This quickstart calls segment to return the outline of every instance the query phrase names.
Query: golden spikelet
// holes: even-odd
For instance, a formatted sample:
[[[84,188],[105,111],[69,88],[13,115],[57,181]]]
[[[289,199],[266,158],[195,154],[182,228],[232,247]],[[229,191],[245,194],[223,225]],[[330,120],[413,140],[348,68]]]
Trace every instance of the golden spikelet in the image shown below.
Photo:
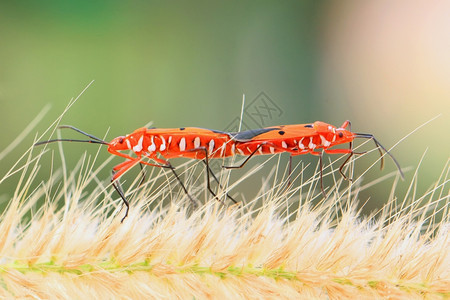
[[[211,201],[192,213],[181,203],[183,196],[168,205],[154,205],[161,196],[145,197],[152,182],[164,176],[162,172],[143,187],[129,192],[134,195],[130,215],[121,225],[120,209],[111,215],[109,207],[110,192],[100,206],[93,205],[102,188],[84,197],[75,171],[68,178],[65,191],[56,191],[50,196],[48,185],[42,184],[32,192],[18,193],[3,213],[0,225],[0,296],[7,297],[54,299],[68,298],[181,298],[185,299],[226,298],[359,298],[445,298],[450,295],[448,218],[447,213],[448,197],[445,188],[449,178],[443,176],[433,190],[428,204],[423,209],[417,206],[421,199],[411,202],[398,212],[388,205],[375,219],[359,217],[353,200],[347,203],[345,193],[313,208],[303,203],[286,215],[286,201],[292,201],[299,188],[292,188],[286,192],[274,193],[258,210],[251,205],[227,207]],[[50,200],[26,221],[21,220],[44,194]],[[441,221],[435,223],[436,207],[442,207],[443,202],[445,211]],[[33,180],[28,180],[21,189],[28,191]],[[94,180],[93,172],[81,182]],[[56,184],[59,173],[48,181]],[[58,201],[65,205],[59,209],[55,208]]]

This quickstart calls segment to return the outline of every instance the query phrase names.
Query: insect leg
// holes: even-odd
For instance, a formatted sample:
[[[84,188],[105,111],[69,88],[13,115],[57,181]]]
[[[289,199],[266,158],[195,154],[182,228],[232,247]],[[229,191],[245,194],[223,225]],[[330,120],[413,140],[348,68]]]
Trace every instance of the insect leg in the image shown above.
[[[320,185],[322,193],[326,199],[327,195],[325,192],[323,184],[323,152],[317,152],[311,151],[310,154],[315,155],[319,157],[319,161],[320,175]],[[338,150],[342,150],[341,149],[338,149]],[[343,150],[345,150],[346,149],[342,149]]]
[[[224,165],[221,167],[228,169],[235,169],[242,168],[249,160],[262,146],[268,144],[264,142],[260,144],[259,144],[255,150],[239,165],[233,166],[224,166]]]
[[[193,204],[194,208],[197,208],[198,206],[197,202],[192,198],[187,189],[176,172],[174,167],[172,166],[170,162],[159,158],[155,156],[145,155],[150,159],[154,160],[157,162],[162,164],[153,164],[142,161],[139,163],[151,166],[170,169],[182,188],[188,197],[191,203]]]
[[[209,165],[208,150],[204,147],[203,147],[198,150],[203,150],[205,153],[205,158],[204,160],[207,167],[206,173],[207,175],[207,188],[212,195],[220,202],[222,202],[213,191],[210,185],[210,174],[209,169],[210,171]]]
[[[206,171],[211,173],[211,174],[213,178],[217,183],[222,190],[223,188],[219,181],[209,166],[209,165],[206,160],[202,160],[204,164],[205,164],[207,169]],[[237,201],[229,195],[226,193],[227,198],[228,198],[236,204],[237,204]],[[208,183],[209,185],[209,182]]]
[[[123,202],[123,203],[126,207],[125,214],[121,220],[121,223],[124,223],[123,222],[128,215],[129,209],[129,203],[126,198],[124,194],[119,180],[113,180],[112,178],[111,183],[112,185],[121,198]],[[115,171],[112,171],[112,177],[116,176],[115,175]]]
[[[351,181],[349,182],[353,181],[353,179],[346,176],[343,171],[344,166],[349,162],[351,158],[354,154],[354,152],[350,152],[346,159],[345,160],[339,168],[339,171],[342,177],[346,180]]]
[[[169,163],[168,167],[164,166],[161,167],[168,168],[172,171],[172,172],[183,189],[186,194],[190,200],[195,209],[196,207],[197,209],[198,205],[197,202],[192,198],[187,189],[181,180],[176,172],[174,167]]]
[[[347,126],[348,128],[348,130],[351,131],[351,122],[348,120],[347,120],[339,127],[345,129]]]
[[[324,152],[328,154],[349,154],[345,160],[339,168],[339,171],[341,175],[345,180],[352,181],[352,180],[353,179],[348,177],[344,174],[343,169],[345,166],[350,160],[353,155],[361,155],[367,152],[354,152],[352,148],[352,144],[350,141],[350,147],[347,149],[324,149]]]
[[[311,152],[308,150],[301,150],[299,151],[298,149],[294,150],[288,149],[281,147],[269,142],[262,142],[240,165],[234,166],[222,166],[223,168],[232,169],[242,168],[248,161],[252,156],[256,154],[256,153],[262,146],[267,145],[271,146],[272,147],[277,150],[281,150],[283,152],[287,152],[291,154],[289,158],[289,181],[287,186],[288,188],[291,184],[292,163],[292,156],[300,155],[305,154]]]
[[[292,180],[291,176],[292,174],[292,155],[290,155],[289,158],[289,172],[288,174],[289,176],[287,188],[289,188],[291,184]]]
[[[123,222],[128,215],[129,209],[129,203],[126,198],[123,191],[120,183],[119,178],[125,172],[133,166],[139,161],[139,157],[138,159],[132,160],[128,160],[114,167],[112,171],[112,176],[111,181],[112,185],[115,189],[121,198],[123,202],[123,203],[126,207],[125,216],[121,219],[121,223]]]
[[[206,165],[207,184],[207,188],[210,193],[216,198],[216,200],[222,203],[222,202],[217,196],[212,189],[210,185],[210,172],[208,154],[208,149],[205,147],[199,147],[192,149],[186,151],[191,152],[198,152],[202,151],[205,153],[205,157],[204,162]],[[236,203],[237,203],[233,198],[232,200]],[[216,180],[217,182],[217,178],[213,175]],[[211,174],[213,174],[212,172],[211,170]]]
[[[140,163],[139,164],[141,171],[142,176],[141,180],[139,184],[139,187],[141,187],[144,182],[146,178],[146,174],[144,170],[142,162]]]
[[[352,178],[347,177],[343,172],[343,169],[346,164],[350,161],[351,157],[355,154],[353,151],[353,141],[350,141],[349,144],[349,154],[343,163],[339,168],[339,171],[341,175],[345,180],[352,181]],[[351,131],[351,122],[348,120],[347,120],[342,124],[341,128],[345,128],[344,129],[348,127],[348,131]],[[331,153],[325,149],[323,150],[327,153]]]

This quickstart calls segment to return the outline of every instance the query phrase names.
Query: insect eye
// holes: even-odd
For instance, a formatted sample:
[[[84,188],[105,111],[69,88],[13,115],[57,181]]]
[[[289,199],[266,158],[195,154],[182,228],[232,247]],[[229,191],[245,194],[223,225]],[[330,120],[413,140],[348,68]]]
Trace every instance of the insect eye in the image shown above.
[[[121,145],[124,141],[124,139],[123,138],[119,138],[119,142]]]
[[[341,139],[343,137],[343,133],[341,132],[339,132],[338,135]]]

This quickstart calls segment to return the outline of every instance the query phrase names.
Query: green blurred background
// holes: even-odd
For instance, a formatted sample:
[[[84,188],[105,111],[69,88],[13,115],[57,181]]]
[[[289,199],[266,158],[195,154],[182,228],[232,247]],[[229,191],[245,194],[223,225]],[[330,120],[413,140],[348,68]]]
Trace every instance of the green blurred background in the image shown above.
[[[0,102],[2,107],[0,150],[5,149],[46,104],[51,104],[51,110],[35,130],[41,132],[59,116],[71,98],[76,96],[92,80],[96,81],[65,116],[61,124],[70,124],[101,137],[110,129],[107,139],[126,134],[152,121],[156,127],[176,127],[195,126],[216,129],[230,129],[240,113],[242,94],[246,95],[248,113],[244,118],[245,125],[251,128],[281,124],[305,123],[320,120],[337,125],[350,118],[354,131],[372,133],[388,148],[418,126],[441,113],[439,118],[402,142],[393,152],[403,167],[416,167],[421,156],[428,149],[420,174],[420,192],[425,191],[437,178],[449,156],[450,60],[450,35],[449,2],[373,1],[233,1],[219,2],[201,1],[187,2],[137,1],[19,1],[0,4]],[[378,201],[386,200],[393,179],[362,192],[362,200],[372,197],[368,209],[381,206]],[[33,141],[33,133],[12,153],[0,162],[1,177]],[[89,145],[65,144],[70,169],[86,150],[93,154],[97,149]],[[385,172],[373,167],[364,182],[379,178],[396,168],[388,158]],[[0,195],[11,196],[19,176],[9,179],[0,186]],[[358,161],[356,173],[360,173],[376,159],[376,153]],[[42,161],[41,180],[48,178],[51,154]],[[260,173],[239,191],[245,192],[245,186],[259,186],[264,173]],[[302,156],[293,161],[316,162],[316,158]],[[412,176],[411,170],[401,188],[406,188]],[[98,164],[109,155],[103,150]],[[261,115],[252,119],[255,108]],[[266,158],[260,157],[255,162],[262,162]],[[108,178],[109,172],[105,170],[104,179]],[[75,135],[64,131],[66,137]]]

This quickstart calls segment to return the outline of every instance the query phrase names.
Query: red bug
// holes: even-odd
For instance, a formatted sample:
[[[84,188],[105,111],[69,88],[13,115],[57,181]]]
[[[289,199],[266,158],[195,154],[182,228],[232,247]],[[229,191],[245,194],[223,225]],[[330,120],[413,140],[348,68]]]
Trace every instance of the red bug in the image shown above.
[[[220,158],[234,155],[235,147],[231,134],[225,132],[193,127],[166,129],[150,128],[139,128],[129,135],[116,137],[109,143],[72,126],[64,125],[59,128],[68,128],[76,131],[90,138],[90,140],[62,139],[55,139],[36,143],[35,145],[40,145],[60,141],[94,143],[108,146],[108,151],[112,154],[125,158],[127,160],[113,167],[112,176],[112,184],[122,199],[126,207],[126,211],[122,221],[128,216],[129,204],[120,186],[118,179],[129,169],[137,164],[143,164],[156,167],[169,168],[173,173],[188,196],[194,205],[197,203],[192,199],[187,190],[178,176],[174,168],[167,159],[178,157],[182,157],[194,159],[201,159],[205,162],[207,169],[207,187],[211,194],[218,199],[216,195],[209,186],[209,173],[211,173],[216,181],[219,182],[210,169],[208,163],[208,159],[213,158]],[[135,154],[135,158],[129,155],[121,152],[121,151],[131,150]],[[156,164],[142,160],[145,158],[153,160]],[[233,202],[237,203],[233,198],[227,195]],[[159,159],[158,154],[163,157]]]
[[[403,179],[404,177],[400,165],[388,150],[378,142],[372,134],[358,133],[354,133],[350,131],[351,123],[347,120],[338,128],[332,125],[319,121],[307,124],[277,126],[245,131],[234,134],[233,138],[236,144],[236,152],[247,157],[239,166],[223,166],[226,168],[242,168],[253,155],[258,155],[273,154],[287,152],[292,156],[307,154],[315,155],[319,157],[320,167],[320,180],[322,193],[326,196],[323,186],[322,169],[322,157],[324,152],[330,154],[349,154],[338,170],[345,179],[349,179],[343,172],[343,168],[354,154],[361,154],[365,153],[354,152],[352,144],[355,138],[364,138],[373,140],[381,155],[381,169],[384,164],[383,155],[381,149],[392,158],[398,169]],[[349,142],[349,148],[345,149],[330,149],[331,147]]]

